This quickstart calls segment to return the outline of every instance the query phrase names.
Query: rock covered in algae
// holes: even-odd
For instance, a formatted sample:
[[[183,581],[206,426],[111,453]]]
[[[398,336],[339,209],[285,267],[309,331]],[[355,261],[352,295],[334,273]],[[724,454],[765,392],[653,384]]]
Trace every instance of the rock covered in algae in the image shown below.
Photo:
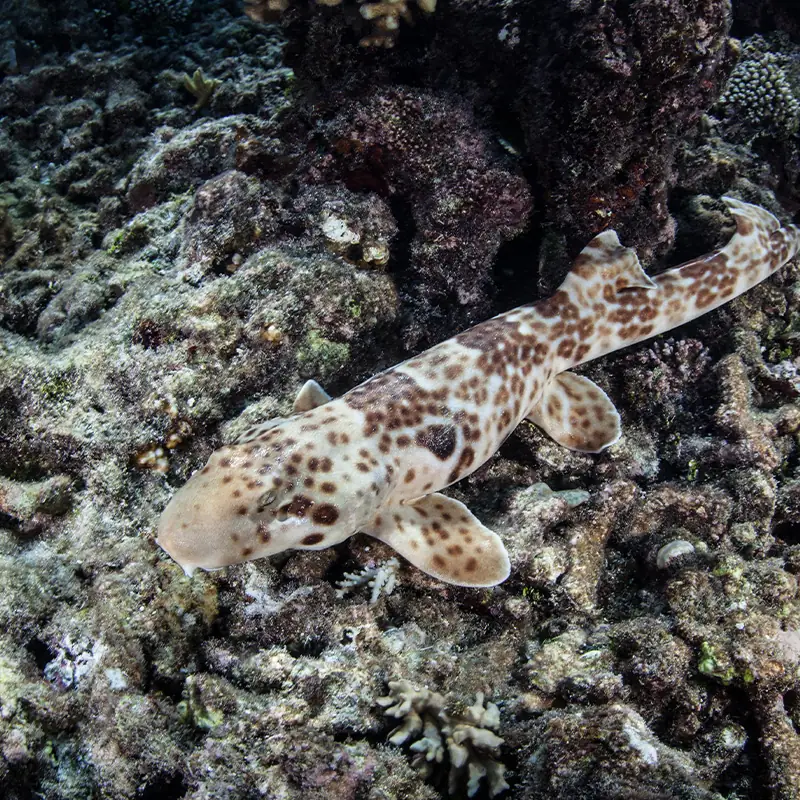
[[[347,8],[298,8],[286,19],[301,83],[291,93],[277,32],[197,1],[179,36],[153,30],[144,42],[129,38],[126,15],[63,35],[81,12],[76,4],[31,12],[27,30],[13,17],[18,73],[0,83],[2,162],[0,169],[0,503],[0,795],[11,798],[239,798],[435,800],[446,795],[450,769],[431,734],[418,750],[432,768],[421,775],[406,752],[389,741],[394,726],[377,703],[395,680],[446,699],[449,712],[501,719],[502,729],[480,740],[507,769],[492,786],[500,797],[798,797],[798,543],[797,272],[792,266],[743,298],[682,330],[587,368],[622,410],[625,437],[599,457],[564,451],[525,422],[489,464],[451,490],[504,537],[514,565],[510,581],[491,591],[452,588],[401,563],[391,593],[336,592],[347,575],[369,575],[394,556],[384,544],[359,536],[332,550],[294,553],[188,579],[152,542],[156,521],[172,491],[218,447],[256,422],[284,414],[305,378],[317,378],[334,395],[408,354],[407,343],[448,335],[557,281],[571,251],[610,219],[596,214],[597,175],[626,241],[656,252],[673,235],[663,203],[665,186],[675,181],[676,261],[719,245],[732,230],[715,197],[731,191],[783,215],[773,189],[791,206],[792,188],[780,187],[757,152],[724,140],[725,127],[706,124],[683,142],[676,137],[717,94],[729,64],[718,2],[701,4],[697,21],[665,50],[685,3],[641,3],[627,19],[620,4],[577,5],[562,19],[553,5],[457,3],[400,32],[392,52],[366,52],[348,32]],[[206,107],[196,112],[179,79],[198,68],[222,82]],[[646,59],[634,44],[640,33],[664,56],[647,97],[638,96]],[[592,45],[560,75],[552,45],[534,47],[559,22],[558,54]],[[297,27],[321,47],[315,66],[297,48]],[[568,122],[553,135],[554,119],[530,98],[546,97]],[[535,266],[540,253],[562,253],[558,265]],[[599,64],[608,80],[580,83]],[[453,794],[471,787],[468,765]],[[442,749],[450,734],[436,711]],[[102,28],[84,51],[69,50]],[[677,102],[681,112],[658,127]]]
[[[541,212],[551,229],[567,240],[572,256],[597,232],[613,224],[648,257],[663,253],[675,233],[667,205],[667,191],[674,183],[675,144],[716,100],[735,62],[735,50],[727,36],[731,13],[729,0],[644,0],[631,7],[626,2],[510,2],[495,4],[474,0],[462,0],[401,31],[396,48],[379,55],[366,55],[357,42],[363,26],[357,15],[346,14],[347,3],[323,9],[313,4],[291,3],[282,18],[290,43],[286,57],[301,80],[315,86],[312,124],[324,132],[327,118],[349,112],[346,101],[355,96],[361,109],[373,106],[398,82],[425,87],[427,102],[452,102],[452,96],[468,99],[504,147],[534,181]],[[380,181],[387,168],[382,149],[374,154],[358,177]],[[406,196],[416,217],[424,206]]]

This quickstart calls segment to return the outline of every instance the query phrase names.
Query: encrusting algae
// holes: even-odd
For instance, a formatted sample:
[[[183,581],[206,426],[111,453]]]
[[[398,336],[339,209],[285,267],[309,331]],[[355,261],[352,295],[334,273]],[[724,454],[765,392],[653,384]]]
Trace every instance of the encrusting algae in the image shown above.
[[[800,228],[785,226],[764,209],[732,198],[723,198],[738,228],[726,247],[650,278],[643,270],[633,249],[623,247],[612,229],[599,234],[584,249],[557,293],[547,300],[514,309],[466,331],[374,377],[333,401],[315,382],[306,383],[295,401],[295,414],[251,428],[234,444],[220,448],[171,500],[160,520],[157,542],[190,574],[196,568],[213,569],[297,548],[319,549],[340,543],[360,530],[386,543],[420,569],[441,580],[464,586],[491,586],[506,580],[510,570],[507,550],[498,536],[482,525],[462,503],[437,492],[468,475],[490,458],[523,418],[535,423],[561,445],[573,450],[595,454],[620,439],[620,416],[605,392],[587,378],[568,372],[569,368],[679,326],[731,300],[771,275],[800,249]]]

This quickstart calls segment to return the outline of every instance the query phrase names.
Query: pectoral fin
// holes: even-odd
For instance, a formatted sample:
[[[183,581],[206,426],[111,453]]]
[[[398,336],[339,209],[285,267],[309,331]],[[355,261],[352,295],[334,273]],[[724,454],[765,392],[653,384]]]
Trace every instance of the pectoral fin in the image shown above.
[[[604,391],[589,379],[569,372],[564,372],[553,378],[545,388],[542,398],[526,418],[536,424],[558,443],[570,449],[590,453],[599,452],[617,441],[621,434],[621,424],[619,414],[613,404]]]
[[[418,568],[443,581],[461,586],[493,586],[505,580],[510,572],[509,558],[504,545],[498,536],[479,522],[463,504],[439,493],[425,496],[411,504],[393,506],[384,510],[376,517],[372,526],[364,531],[389,545]]]
[[[300,389],[294,401],[293,408],[294,412],[304,412],[323,405],[331,400],[330,396],[315,380],[308,380]]]

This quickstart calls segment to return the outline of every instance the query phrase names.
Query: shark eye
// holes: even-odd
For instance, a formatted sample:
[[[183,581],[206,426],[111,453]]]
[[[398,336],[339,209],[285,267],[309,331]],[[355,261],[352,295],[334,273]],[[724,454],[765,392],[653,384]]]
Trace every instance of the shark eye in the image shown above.
[[[262,512],[266,507],[274,502],[276,498],[277,494],[274,490],[270,490],[263,493],[258,499],[256,506],[258,512]]]

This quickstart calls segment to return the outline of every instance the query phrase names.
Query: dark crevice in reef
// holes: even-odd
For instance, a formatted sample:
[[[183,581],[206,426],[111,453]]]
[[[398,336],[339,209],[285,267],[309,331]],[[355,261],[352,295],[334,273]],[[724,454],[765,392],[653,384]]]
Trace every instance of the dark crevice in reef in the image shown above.
[[[21,531],[20,521],[4,512],[0,512],[0,528],[4,528],[11,531],[18,535]]]
[[[47,644],[37,637],[33,637],[26,645],[26,649],[33,657],[37,667],[40,670],[44,670],[45,666],[55,658],[56,654]]]
[[[152,675],[149,685],[149,689],[165,696],[177,702],[182,699],[185,682],[181,680],[161,675]]]
[[[229,604],[220,604],[217,614],[208,629],[207,634],[207,639],[219,639],[223,640],[231,635],[231,621],[233,617],[233,612]],[[203,653],[202,648],[198,653],[199,662],[198,669],[201,670],[205,668]],[[219,592],[229,591],[230,587],[220,587]]]
[[[771,789],[773,783],[769,768],[768,758],[762,746],[762,734],[759,724],[749,713],[746,718],[739,719],[740,724],[745,728],[747,739],[737,763],[732,766],[731,771],[741,762],[739,774],[751,777],[750,785],[752,789],[751,800],[772,800],[775,796]],[[752,708],[752,698],[748,698],[743,692],[734,692],[738,697],[738,702],[731,702],[731,708]],[[736,717],[735,711],[732,715]]]
[[[398,228],[398,232],[392,243],[389,270],[395,278],[397,288],[401,298],[401,328],[412,321],[416,316],[412,300],[416,295],[415,274],[412,268],[412,244],[417,233],[417,227],[413,214],[413,206],[409,199],[399,196],[389,198],[389,205]],[[392,343],[397,349],[398,360],[410,355],[399,340]]]
[[[800,735],[800,689],[789,689],[783,696],[783,703],[789,720],[792,725],[793,729],[796,734]]]
[[[294,658],[306,657],[313,658],[318,658],[330,645],[330,641],[326,636],[314,635],[299,637],[287,645],[287,652]]]
[[[188,789],[188,785],[183,776],[179,773],[172,774],[161,774],[156,776],[139,789],[136,794],[136,800],[179,800],[184,797]]]
[[[324,578],[328,584],[335,585],[344,579],[345,573],[354,572],[358,572],[360,568],[358,562],[349,557],[349,552],[346,544],[335,547],[337,554],[337,558],[326,571]]]
[[[495,313],[501,313],[521,305],[532,303],[540,299],[537,295],[538,265],[538,254],[542,237],[532,229],[505,243],[501,246],[496,259],[494,273],[498,291],[493,304]]]
[[[40,800],[44,795],[38,791],[38,783],[36,779],[37,776],[17,766],[9,770],[8,787],[8,793],[4,795],[4,800]]]
[[[396,276],[398,285],[403,287],[409,283],[412,258],[411,257],[411,247],[416,231],[416,225],[413,215],[413,208],[411,202],[405,198],[398,195],[389,198],[389,205],[398,227],[398,233],[392,243],[391,252],[391,259],[389,263],[389,271]]]
[[[775,538],[780,540],[787,545],[791,546],[800,544],[800,525],[793,521],[784,521],[777,524],[773,529],[772,534]]]
[[[143,673],[142,691],[149,693],[156,692],[172,700],[176,703],[183,699],[185,681],[182,677],[159,674],[156,670],[153,649],[148,643],[142,642],[143,657],[145,662]]]

